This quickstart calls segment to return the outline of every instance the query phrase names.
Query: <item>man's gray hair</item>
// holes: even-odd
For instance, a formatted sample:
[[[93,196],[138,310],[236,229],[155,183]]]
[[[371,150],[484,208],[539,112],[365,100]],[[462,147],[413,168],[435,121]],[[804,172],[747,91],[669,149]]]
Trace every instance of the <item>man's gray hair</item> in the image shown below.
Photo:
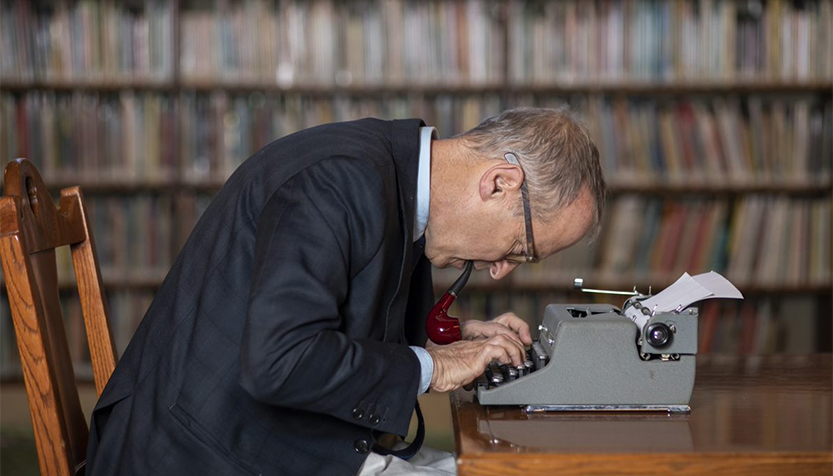
[[[557,109],[525,107],[507,110],[500,114],[486,119],[473,129],[459,135],[480,156],[490,158],[502,158],[507,151],[515,153],[525,174],[529,193],[532,215],[543,222],[549,221],[557,211],[571,203],[578,195],[584,185],[588,185],[596,203],[595,215],[591,235],[596,233],[605,206],[606,188],[597,148],[587,129],[566,105]]]

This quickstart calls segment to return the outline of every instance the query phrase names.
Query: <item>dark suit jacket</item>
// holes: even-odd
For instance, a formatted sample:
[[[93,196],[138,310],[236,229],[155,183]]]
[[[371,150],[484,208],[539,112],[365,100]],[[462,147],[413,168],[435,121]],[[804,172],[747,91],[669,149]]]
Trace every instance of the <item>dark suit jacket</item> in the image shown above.
[[[391,121],[368,119],[307,129],[271,143],[242,164],[212,201],[165,280],[93,412],[88,459],[88,475],[281,474],[328,475],[357,473],[376,432],[406,434],[416,399],[420,377],[419,361],[402,340],[421,345],[425,342],[424,321],[432,302],[430,264],[424,259],[412,270],[412,233],[419,144],[419,120]]]

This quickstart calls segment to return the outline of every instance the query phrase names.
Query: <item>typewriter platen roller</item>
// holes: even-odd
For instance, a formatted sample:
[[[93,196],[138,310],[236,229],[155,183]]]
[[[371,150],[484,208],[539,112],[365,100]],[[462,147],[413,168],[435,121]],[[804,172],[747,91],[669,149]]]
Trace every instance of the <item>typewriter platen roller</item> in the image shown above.
[[[695,356],[697,348],[697,310],[693,308],[652,315],[642,330],[616,306],[593,304],[570,305],[554,304],[547,306],[538,338],[530,349],[527,361],[520,367],[491,365],[477,383],[477,398],[482,405],[523,405],[526,412],[547,411],[625,411],[629,410],[687,412],[695,378]]]

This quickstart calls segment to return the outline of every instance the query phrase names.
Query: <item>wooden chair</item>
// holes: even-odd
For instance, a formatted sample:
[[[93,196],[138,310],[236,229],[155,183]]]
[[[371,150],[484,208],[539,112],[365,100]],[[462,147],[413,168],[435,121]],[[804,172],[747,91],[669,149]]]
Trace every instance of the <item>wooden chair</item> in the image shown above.
[[[85,324],[97,393],[101,394],[116,364],[116,353],[108,323],[100,270],[97,259],[90,225],[80,188],[72,187],[62,189],[58,209],[36,169],[27,159],[17,159],[6,166],[4,180],[5,196],[0,197],[0,256],[23,369],[41,475],[84,475],[89,430],[80,403],[60,305],[55,248],[67,245],[71,247],[72,260]]]

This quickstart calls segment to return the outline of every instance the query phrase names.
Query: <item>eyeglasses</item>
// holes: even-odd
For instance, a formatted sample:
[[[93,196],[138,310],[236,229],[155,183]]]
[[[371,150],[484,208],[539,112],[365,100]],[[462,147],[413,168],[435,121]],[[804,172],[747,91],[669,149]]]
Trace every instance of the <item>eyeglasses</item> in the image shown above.
[[[535,263],[539,261],[534,252],[534,242],[532,232],[532,225],[527,185],[524,178],[521,187],[524,215],[526,234],[526,240],[524,253],[520,255],[508,255],[503,258],[506,260],[521,263]],[[510,152],[504,155],[505,160],[511,164],[517,166],[523,170],[515,154]]]

